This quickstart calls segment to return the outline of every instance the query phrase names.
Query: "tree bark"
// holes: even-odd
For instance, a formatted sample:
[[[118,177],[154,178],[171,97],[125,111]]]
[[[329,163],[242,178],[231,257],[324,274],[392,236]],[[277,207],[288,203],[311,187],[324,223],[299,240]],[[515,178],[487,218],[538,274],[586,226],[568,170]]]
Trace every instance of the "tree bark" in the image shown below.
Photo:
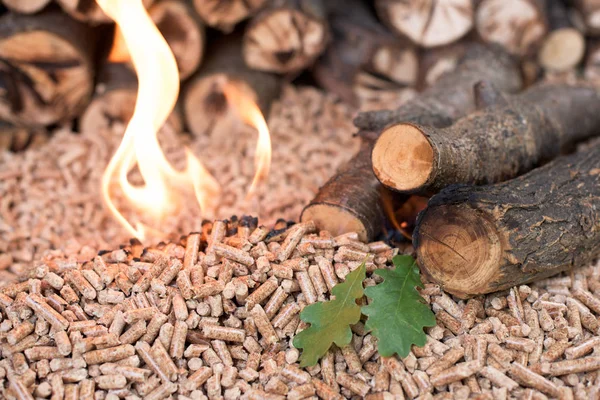
[[[442,128],[410,123],[397,124],[383,131],[373,150],[373,169],[378,179],[388,188],[405,193],[431,194],[453,184],[490,184],[513,178],[524,173],[572,148],[577,142],[600,134],[600,91],[590,86],[557,84],[553,85],[540,85],[510,99],[506,99],[489,85],[479,85],[476,97],[486,109],[461,119],[451,126]]]
[[[17,13],[28,14],[33,14],[38,12],[45,8],[49,4],[51,0],[2,0],[2,2],[8,9]]]
[[[236,25],[240,22],[256,14],[267,2],[267,0],[193,0],[194,6],[199,15],[200,15],[207,25],[220,30],[225,33],[231,33]]]
[[[117,124],[123,127],[127,125],[133,114],[137,97],[137,79],[135,74],[125,63],[106,63],[100,73],[95,95],[87,108],[79,120],[79,130],[83,132],[96,132],[111,129]],[[178,109],[176,108],[166,122],[177,132],[182,132],[182,118]]]
[[[246,64],[253,69],[284,74],[296,74],[306,68],[311,66],[324,51],[329,37],[325,6],[323,0],[274,0],[266,9],[262,11],[251,20],[244,36],[243,53]]]
[[[49,134],[47,130],[43,128],[35,129],[31,129],[13,126],[4,122],[0,122],[0,151],[6,151],[19,152],[27,149],[34,148],[48,141]]]
[[[583,19],[584,24],[586,29],[586,35],[599,36],[600,34],[600,2],[593,0],[572,0],[575,7],[579,12]]]
[[[195,72],[201,63],[204,51],[205,43],[205,29],[203,24],[191,6],[183,0],[162,0],[150,7],[149,14],[166,40],[174,54],[177,62],[181,80],[185,80]]]
[[[0,119],[10,122],[15,125],[29,127],[39,127],[68,121],[78,116],[88,103],[93,91],[95,72],[95,51],[97,39],[95,33],[91,28],[72,19],[58,11],[46,11],[40,14],[30,15],[5,14],[0,20]]]
[[[373,173],[370,160],[373,141],[384,127],[391,123],[402,121],[411,121],[439,127],[448,126],[455,120],[471,112],[474,108],[473,85],[480,80],[487,78],[506,91],[517,91],[521,84],[518,70],[509,56],[500,49],[472,44],[454,71],[440,78],[436,83],[413,100],[398,109],[359,114],[355,121],[364,142],[360,151],[321,188],[314,199],[304,210],[301,217],[303,221],[314,220],[320,228],[338,234],[354,230],[365,240],[373,239],[379,232],[384,216],[380,199],[381,186]]]
[[[575,154],[563,157],[516,179],[498,184],[479,187],[454,186],[446,189],[431,199],[426,210],[419,215],[413,241],[421,269],[432,281],[441,285],[442,289],[463,298],[505,289],[548,277],[562,271],[590,264],[600,253],[600,142],[596,141]]]
[[[55,0],[61,7],[65,13],[76,19],[93,25],[111,23],[112,21],[102,10],[98,5],[95,0]],[[155,0],[141,0],[147,9],[150,7]]]
[[[449,2],[444,0],[421,0],[417,1],[395,0],[376,0],[375,5],[381,20],[398,33],[409,38],[415,43],[426,48],[444,45],[457,41],[471,30],[473,23],[473,0],[461,0]]]
[[[538,0],[482,0],[477,10],[475,21],[477,30],[482,39],[487,42],[499,43],[512,54],[522,56],[534,54],[547,31],[545,10]]]
[[[273,74],[250,69],[245,64],[241,56],[242,40],[241,35],[234,34],[222,37],[220,41],[212,43],[207,52],[207,56],[202,66],[183,88],[183,106],[188,129],[195,135],[212,135],[217,136],[226,135],[233,125],[240,121],[236,111],[232,109],[228,103],[224,93],[225,84],[234,85],[241,92],[251,97],[259,106],[266,118],[268,114],[272,101],[278,97],[281,89],[281,78]]]

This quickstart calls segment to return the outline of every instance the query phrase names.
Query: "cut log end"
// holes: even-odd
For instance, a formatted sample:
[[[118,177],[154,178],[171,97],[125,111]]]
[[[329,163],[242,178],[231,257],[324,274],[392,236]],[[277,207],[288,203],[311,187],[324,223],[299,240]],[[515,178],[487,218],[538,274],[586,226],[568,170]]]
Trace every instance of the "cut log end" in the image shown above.
[[[49,4],[51,0],[3,0],[2,3],[10,10],[18,13],[29,14],[37,13],[43,9]]]
[[[354,213],[339,206],[335,205],[319,203],[320,204],[311,204],[304,209],[301,216],[301,221],[314,221],[316,225],[320,230],[324,230],[336,236],[349,232],[356,232],[359,236],[360,240],[367,241],[372,235],[359,217]]]
[[[292,73],[297,72],[313,64],[319,55],[323,53],[327,40],[327,30],[324,22],[298,10],[290,9],[277,9],[260,14],[247,30],[244,39],[243,53],[245,62],[249,67],[259,70],[280,73]]]
[[[429,179],[434,168],[434,152],[433,148],[424,134],[419,128],[409,124],[399,124],[388,128],[383,131],[374,148],[372,155],[373,171],[377,177],[386,187],[408,193],[423,186]]]
[[[459,297],[464,297],[491,292],[490,283],[498,280],[502,273],[499,268],[502,251],[501,239],[494,224],[487,220],[483,215],[468,207],[440,206],[428,210],[421,216],[419,225],[413,236],[413,241],[417,250],[417,256],[423,273],[435,282],[442,282],[442,289]]]
[[[545,40],[539,54],[539,60],[541,65],[547,70],[558,72],[567,71],[577,66],[583,58],[585,51],[585,39],[581,32],[573,28],[566,28],[552,31]]]
[[[194,6],[196,10],[206,24],[227,33],[232,31],[236,24],[252,15],[266,3],[266,0],[230,0],[226,1],[220,0],[194,0]]]

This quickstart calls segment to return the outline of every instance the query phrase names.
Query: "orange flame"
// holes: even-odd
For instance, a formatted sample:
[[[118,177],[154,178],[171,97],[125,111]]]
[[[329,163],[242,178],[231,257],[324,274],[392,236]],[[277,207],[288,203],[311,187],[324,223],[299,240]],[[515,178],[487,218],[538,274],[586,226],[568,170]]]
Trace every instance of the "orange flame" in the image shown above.
[[[118,34],[112,55],[121,60],[125,60],[123,49],[127,50],[138,76],[138,88],[137,99],[133,115],[127,126],[122,142],[105,170],[102,181],[102,194],[107,207],[128,232],[141,240],[147,238],[148,233],[157,231],[139,222],[134,225],[126,219],[116,206],[111,196],[110,187],[115,177],[126,199],[156,220],[177,211],[180,198],[175,194],[178,190],[192,188],[202,210],[208,208],[210,201],[215,199],[220,192],[220,187],[215,179],[189,149],[185,149],[187,168],[182,171],[175,170],[166,158],[158,142],[157,133],[173,110],[179,94],[179,76],[175,58],[167,43],[153,22],[140,0],[96,0],[102,10],[115,21],[122,36]],[[263,179],[268,172],[270,161],[270,138],[266,123],[257,106],[239,93],[231,86],[227,92],[228,98],[238,110],[245,122],[257,128],[259,135],[257,150],[257,170],[250,191],[254,190],[257,183]],[[126,176],[136,164],[145,183],[140,186],[133,186]]]

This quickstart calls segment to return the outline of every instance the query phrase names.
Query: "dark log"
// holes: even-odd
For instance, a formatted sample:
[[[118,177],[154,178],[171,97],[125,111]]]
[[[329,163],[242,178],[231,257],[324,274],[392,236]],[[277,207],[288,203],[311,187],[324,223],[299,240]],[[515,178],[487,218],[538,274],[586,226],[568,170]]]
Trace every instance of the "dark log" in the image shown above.
[[[535,53],[547,31],[545,9],[539,0],[482,0],[478,7],[475,20],[478,33],[485,42],[499,43],[510,53],[521,56]]]
[[[389,27],[400,34],[409,38],[415,43],[426,48],[444,45],[457,41],[471,30],[473,23],[473,0],[456,0],[452,1],[440,0],[425,0],[417,1],[395,0],[376,0],[375,4],[379,16]]]
[[[2,0],[2,2],[8,9],[17,13],[28,14],[33,14],[38,12],[44,9],[52,0]]]
[[[225,97],[224,88],[226,84],[235,86],[239,92],[246,94],[257,103],[264,115],[268,115],[272,101],[278,97],[281,89],[281,79],[273,74],[250,69],[244,64],[241,53],[242,43],[242,35],[235,34],[225,36],[210,45],[203,65],[184,87],[182,98],[187,127],[194,135],[230,136],[226,133],[236,124],[241,123],[237,111],[232,108]]]
[[[455,120],[471,112],[475,108],[472,85],[481,80],[489,80],[508,92],[518,90],[521,84],[518,70],[509,56],[499,48],[488,47],[472,44],[454,71],[440,78],[435,84],[416,98],[397,109],[359,114],[354,123],[359,129],[364,141],[361,151],[346,164],[321,188],[316,196],[304,210],[301,217],[302,220],[314,220],[320,228],[338,234],[354,230],[365,240],[373,239],[380,231],[384,215],[381,207],[380,194],[381,186],[373,173],[370,158],[373,142],[383,128],[390,124],[402,121],[413,121],[433,126],[448,126]]]
[[[47,142],[49,135],[48,131],[44,128],[32,129],[17,127],[11,125],[0,121],[0,151],[6,151],[19,152],[28,149],[35,148],[42,145]]]
[[[585,79],[596,82],[600,82],[600,42],[595,40],[590,43],[587,49],[587,53],[586,58],[584,72]]]
[[[252,16],[266,4],[268,0],[193,0],[194,7],[207,25],[220,30],[226,33],[230,33],[238,23]]]
[[[419,215],[413,241],[421,271],[446,291],[463,298],[505,289],[545,278],[564,270],[589,265],[600,253],[600,145],[597,141],[578,153],[560,158],[519,178],[499,184],[479,187],[454,186],[446,189],[431,199],[426,210]]]
[[[67,14],[76,19],[91,24],[100,24],[111,23],[112,21],[102,10],[95,0],[55,0]],[[145,7],[149,8],[155,0],[142,0]]]
[[[135,74],[125,63],[107,63],[103,67],[99,76],[96,92],[91,102],[79,120],[79,130],[83,132],[97,132],[114,128],[116,124],[125,127],[133,114],[137,96],[137,79]],[[166,121],[175,132],[182,132],[182,118],[177,107]]]
[[[168,43],[176,59],[180,75],[180,80],[185,80],[195,72],[201,63],[205,45],[205,29],[203,24],[191,6],[186,2],[182,0],[162,0],[149,8],[149,14]]]
[[[326,11],[323,0],[273,0],[268,7],[251,19],[244,36],[243,54],[246,64],[253,69],[284,74],[296,74],[302,70],[311,66],[324,51],[329,37],[326,15]]]
[[[40,127],[73,119],[85,108],[92,94],[96,69],[94,60],[97,37],[91,28],[58,11],[49,10],[35,15],[6,14],[0,18],[0,119],[10,122],[15,125],[30,127]]]
[[[590,86],[557,84],[536,86],[507,100],[500,96],[494,96],[490,86],[478,86],[492,92],[475,95],[478,99],[487,98],[487,109],[470,115],[445,128],[439,128],[413,123],[403,123],[392,126],[383,131],[373,150],[372,159],[373,169],[378,179],[388,188],[405,193],[431,194],[453,184],[490,184],[513,178],[528,171],[574,147],[575,143],[600,134],[600,91]]]
[[[365,90],[375,89],[373,95],[377,96],[380,89],[397,92],[400,88],[416,84],[419,66],[416,48],[407,40],[398,39],[385,29],[377,20],[373,12],[361,0],[342,1],[330,0],[327,5],[332,41],[324,55],[319,59],[313,70],[317,82],[327,90],[337,94],[345,101],[352,104],[359,104]]]
[[[579,12],[586,30],[586,35],[596,36],[600,36],[600,3],[596,0],[573,0],[572,2],[575,7]]]

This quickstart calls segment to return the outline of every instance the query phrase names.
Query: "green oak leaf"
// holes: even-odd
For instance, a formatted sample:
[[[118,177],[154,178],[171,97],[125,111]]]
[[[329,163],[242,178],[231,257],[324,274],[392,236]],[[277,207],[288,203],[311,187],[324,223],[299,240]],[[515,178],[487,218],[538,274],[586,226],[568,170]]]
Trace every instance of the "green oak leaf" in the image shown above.
[[[352,332],[349,326],[357,323],[361,316],[361,308],[355,301],[361,298],[364,294],[362,283],[366,275],[365,262],[360,267],[348,274],[344,282],[338,284],[332,288],[332,294],[336,298],[330,301],[316,303],[305,307],[300,314],[301,320],[312,325],[296,335],[293,341],[294,347],[303,349],[300,359],[300,367],[312,366],[316,364],[319,359],[324,356],[334,342],[338,347],[343,347],[349,344],[352,338]]]
[[[369,305],[362,307],[362,313],[368,317],[365,327],[378,339],[378,350],[381,356],[388,357],[396,353],[401,357],[406,357],[410,351],[411,345],[424,346],[426,342],[426,336],[422,328],[436,326],[436,320],[434,314],[415,288],[423,286],[419,274],[419,270],[413,258],[409,256],[394,256],[393,261],[395,266],[394,270],[384,269],[379,269],[373,272],[385,279],[383,283],[365,289],[365,295],[372,300]]]

